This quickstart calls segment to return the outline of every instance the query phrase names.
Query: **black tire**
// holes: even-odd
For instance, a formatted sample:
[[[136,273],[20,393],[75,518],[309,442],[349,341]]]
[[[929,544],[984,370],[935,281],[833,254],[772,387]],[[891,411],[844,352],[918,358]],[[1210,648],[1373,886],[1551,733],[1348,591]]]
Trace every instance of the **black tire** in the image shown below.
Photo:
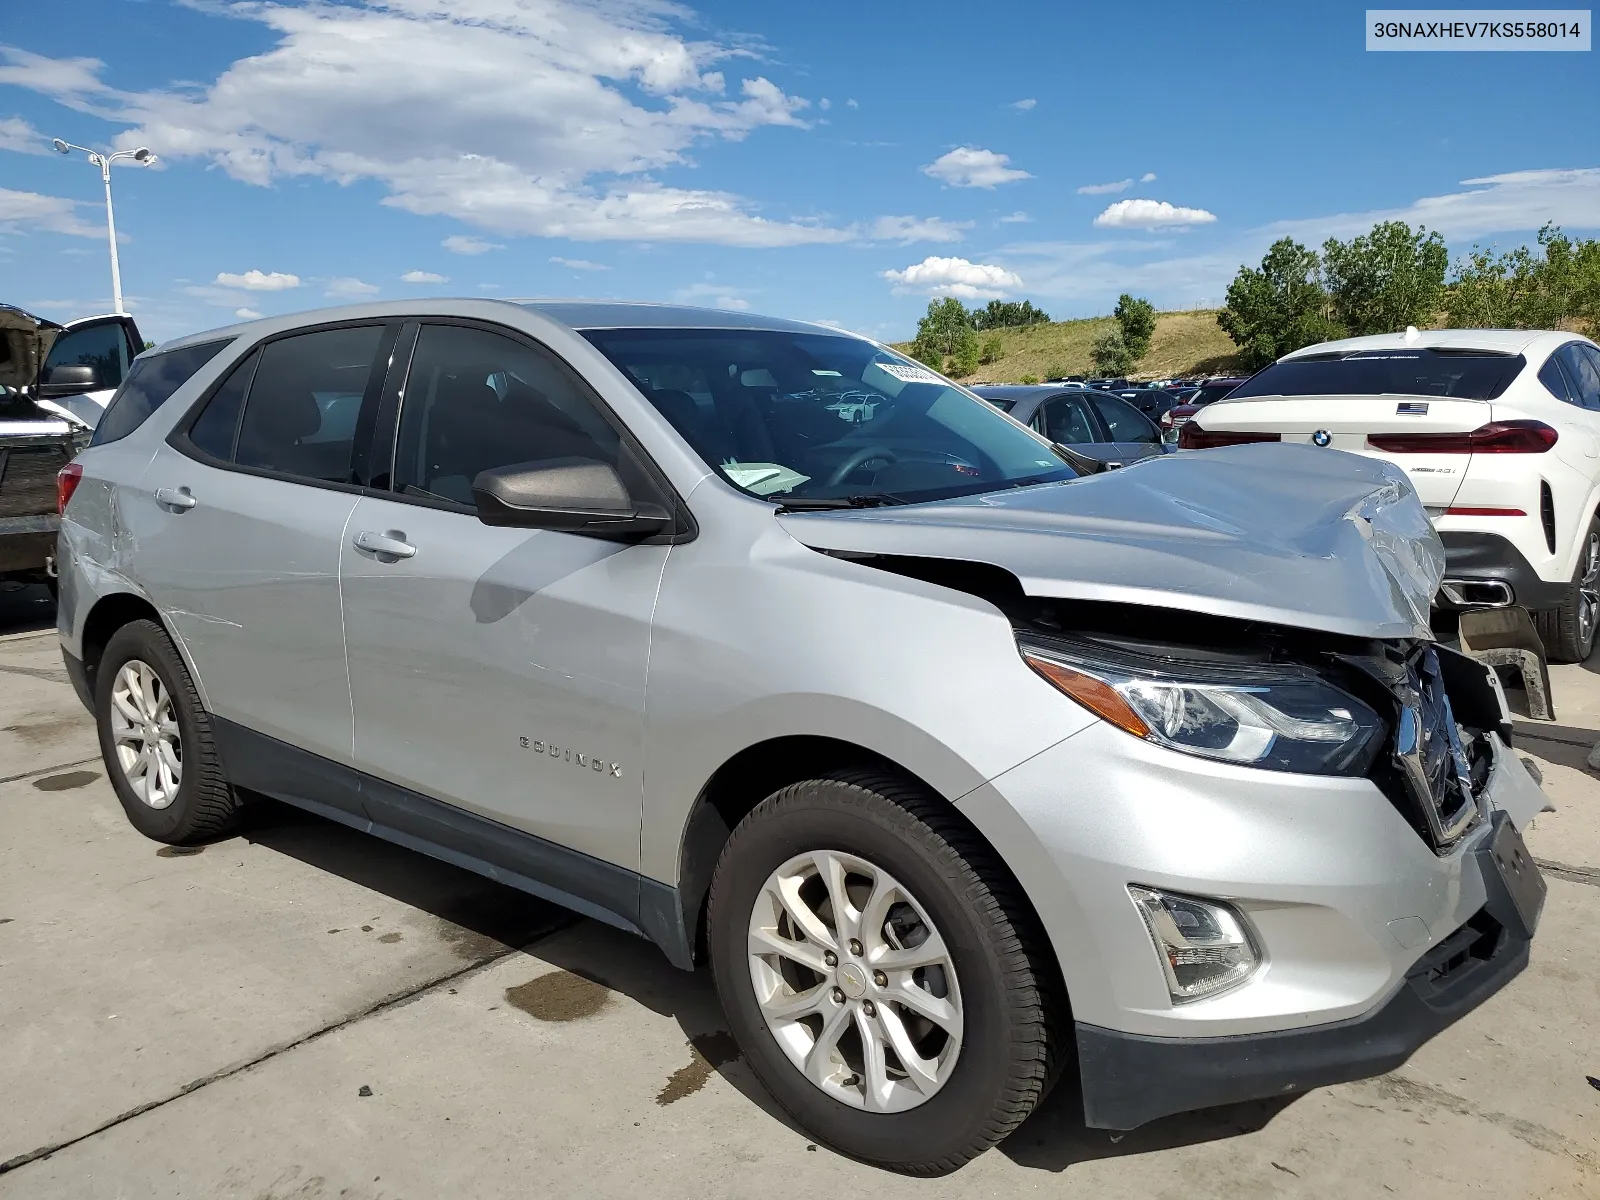
[[[723,849],[713,878],[708,910],[708,942],[719,998],[748,1064],[780,1104],[808,1135],[860,1161],[912,1175],[949,1173],[1004,1138],[1031,1113],[1055,1079],[1061,1040],[1053,1035],[1052,1018],[1059,1018],[1055,963],[1018,888],[984,842],[943,802],[884,773],[851,772],[791,785],[766,799],[737,825]],[[890,873],[914,892],[943,937],[957,976],[964,1013],[960,1053],[944,1086],[915,1108],[893,1113],[871,1113],[834,1098],[807,1079],[786,1056],[765,1023],[752,983],[747,944],[752,909],[770,874],[798,854],[825,848],[858,856]]]
[[[131,824],[148,838],[170,844],[186,844],[213,838],[233,827],[241,806],[223,774],[210,723],[188,670],[165,630],[153,621],[137,620],[120,627],[111,637],[97,666],[94,709],[106,772]],[[167,807],[157,809],[146,803],[131,785],[119,759],[111,722],[112,694],[119,671],[132,659],[148,665],[170,697],[178,730],[182,769],[175,797]]]
[[[1531,613],[1535,628],[1543,642],[1548,660],[1557,663],[1581,663],[1588,660],[1595,648],[1597,626],[1600,626],[1600,520],[1592,518],[1585,535],[1584,544],[1561,607]]]

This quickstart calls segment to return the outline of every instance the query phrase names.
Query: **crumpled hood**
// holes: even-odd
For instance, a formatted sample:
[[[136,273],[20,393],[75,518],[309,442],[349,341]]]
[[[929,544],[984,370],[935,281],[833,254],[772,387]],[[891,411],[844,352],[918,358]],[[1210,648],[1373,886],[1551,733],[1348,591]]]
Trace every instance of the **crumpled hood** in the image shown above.
[[[1118,470],[1070,481],[913,506],[839,512],[782,514],[778,519],[799,542],[818,549],[852,553],[932,557],[992,564],[1015,574],[1027,595],[1158,606],[1371,638],[1431,637],[1427,615],[1444,569],[1443,548],[1408,480],[1400,470],[1382,461],[1305,445],[1268,443],[1154,457]]]
[[[32,388],[37,381],[38,371],[61,328],[59,324],[33,315],[13,306],[0,304],[0,338],[5,344],[0,350],[0,385],[19,390]]]

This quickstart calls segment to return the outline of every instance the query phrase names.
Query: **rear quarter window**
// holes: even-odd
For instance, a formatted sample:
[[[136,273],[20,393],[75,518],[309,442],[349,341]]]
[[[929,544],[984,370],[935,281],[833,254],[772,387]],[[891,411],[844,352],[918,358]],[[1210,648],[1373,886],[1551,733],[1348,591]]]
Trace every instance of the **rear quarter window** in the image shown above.
[[[137,359],[100,419],[90,443],[99,445],[121,440],[136,430],[189,379],[233,340],[226,338],[141,357]]]

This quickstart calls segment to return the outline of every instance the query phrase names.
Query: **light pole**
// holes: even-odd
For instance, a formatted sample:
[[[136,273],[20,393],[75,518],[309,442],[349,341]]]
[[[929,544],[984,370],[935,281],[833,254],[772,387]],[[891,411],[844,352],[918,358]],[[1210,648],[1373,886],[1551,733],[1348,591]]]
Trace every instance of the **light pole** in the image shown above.
[[[111,164],[116,161],[126,159],[146,164],[156,161],[156,157],[147,147],[140,147],[132,151],[119,151],[108,155],[58,139],[53,139],[53,147],[64,156],[75,150],[86,154],[89,162],[101,169],[105,193],[113,293],[113,308],[116,313],[123,313],[123,305],[111,189]]]

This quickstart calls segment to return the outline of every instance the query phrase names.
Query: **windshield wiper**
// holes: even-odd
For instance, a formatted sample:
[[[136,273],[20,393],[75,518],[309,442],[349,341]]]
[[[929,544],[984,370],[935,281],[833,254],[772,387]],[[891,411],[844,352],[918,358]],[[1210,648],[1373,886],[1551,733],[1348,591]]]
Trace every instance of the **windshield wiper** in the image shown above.
[[[799,497],[783,501],[778,512],[830,510],[901,505],[908,502],[902,498],[886,492],[873,492],[840,497]]]

